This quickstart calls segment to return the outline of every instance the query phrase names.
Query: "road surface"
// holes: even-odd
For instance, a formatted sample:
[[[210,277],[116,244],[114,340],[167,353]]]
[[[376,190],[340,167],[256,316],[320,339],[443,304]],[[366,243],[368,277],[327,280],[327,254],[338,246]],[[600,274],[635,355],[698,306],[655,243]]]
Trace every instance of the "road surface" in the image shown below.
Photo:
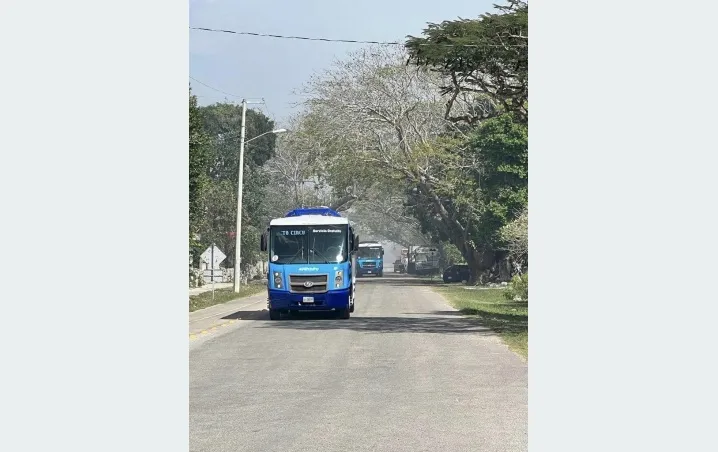
[[[317,315],[271,322],[265,309],[266,294],[190,314],[190,452],[291,451],[432,451],[527,451],[527,364],[503,345],[498,338],[472,320],[460,316],[418,279],[388,274],[382,278],[360,278],[355,312],[349,320]]]

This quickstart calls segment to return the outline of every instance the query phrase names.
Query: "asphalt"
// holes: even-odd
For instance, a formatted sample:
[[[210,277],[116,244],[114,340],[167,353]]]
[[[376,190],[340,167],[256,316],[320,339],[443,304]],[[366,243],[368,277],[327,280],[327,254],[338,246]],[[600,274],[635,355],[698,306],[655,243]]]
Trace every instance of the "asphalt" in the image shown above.
[[[350,319],[343,320],[322,314],[271,322],[265,309],[266,294],[193,313],[190,317],[190,415],[190,451],[393,451],[527,451],[527,364],[488,330],[449,307],[442,298],[418,280],[387,274],[382,278],[360,278],[355,311]]]

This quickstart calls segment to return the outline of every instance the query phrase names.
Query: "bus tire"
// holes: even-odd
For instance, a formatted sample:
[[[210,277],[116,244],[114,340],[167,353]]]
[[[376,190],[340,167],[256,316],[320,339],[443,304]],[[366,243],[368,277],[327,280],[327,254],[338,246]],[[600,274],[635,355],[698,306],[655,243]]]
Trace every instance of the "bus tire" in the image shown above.
[[[347,308],[340,310],[339,315],[339,317],[342,319],[349,319],[351,315],[351,311],[350,313],[351,308]]]
[[[280,320],[281,318],[281,311],[274,309],[270,309],[269,312],[270,320]]]

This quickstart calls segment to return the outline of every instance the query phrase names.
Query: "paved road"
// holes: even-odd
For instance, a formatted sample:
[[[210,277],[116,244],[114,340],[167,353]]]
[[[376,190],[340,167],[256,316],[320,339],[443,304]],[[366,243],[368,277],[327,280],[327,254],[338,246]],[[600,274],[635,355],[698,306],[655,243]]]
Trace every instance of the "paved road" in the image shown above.
[[[272,323],[263,307],[265,296],[234,303],[239,311],[231,313],[217,309],[219,327],[190,342],[190,451],[393,451],[527,451],[527,364],[501,344],[497,338],[471,320],[458,315],[420,281],[391,275],[380,278],[360,278],[356,311],[348,321],[320,315]],[[210,312],[193,315],[206,330]]]

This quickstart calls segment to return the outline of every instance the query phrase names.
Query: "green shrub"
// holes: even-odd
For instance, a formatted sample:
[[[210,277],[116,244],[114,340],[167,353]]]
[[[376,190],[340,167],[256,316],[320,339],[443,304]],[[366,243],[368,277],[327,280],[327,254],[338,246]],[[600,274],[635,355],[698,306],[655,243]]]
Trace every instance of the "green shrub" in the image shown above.
[[[515,275],[512,279],[507,288],[504,294],[505,297],[510,300],[514,300],[518,298],[522,301],[528,302],[528,273],[525,273],[521,275]]]

